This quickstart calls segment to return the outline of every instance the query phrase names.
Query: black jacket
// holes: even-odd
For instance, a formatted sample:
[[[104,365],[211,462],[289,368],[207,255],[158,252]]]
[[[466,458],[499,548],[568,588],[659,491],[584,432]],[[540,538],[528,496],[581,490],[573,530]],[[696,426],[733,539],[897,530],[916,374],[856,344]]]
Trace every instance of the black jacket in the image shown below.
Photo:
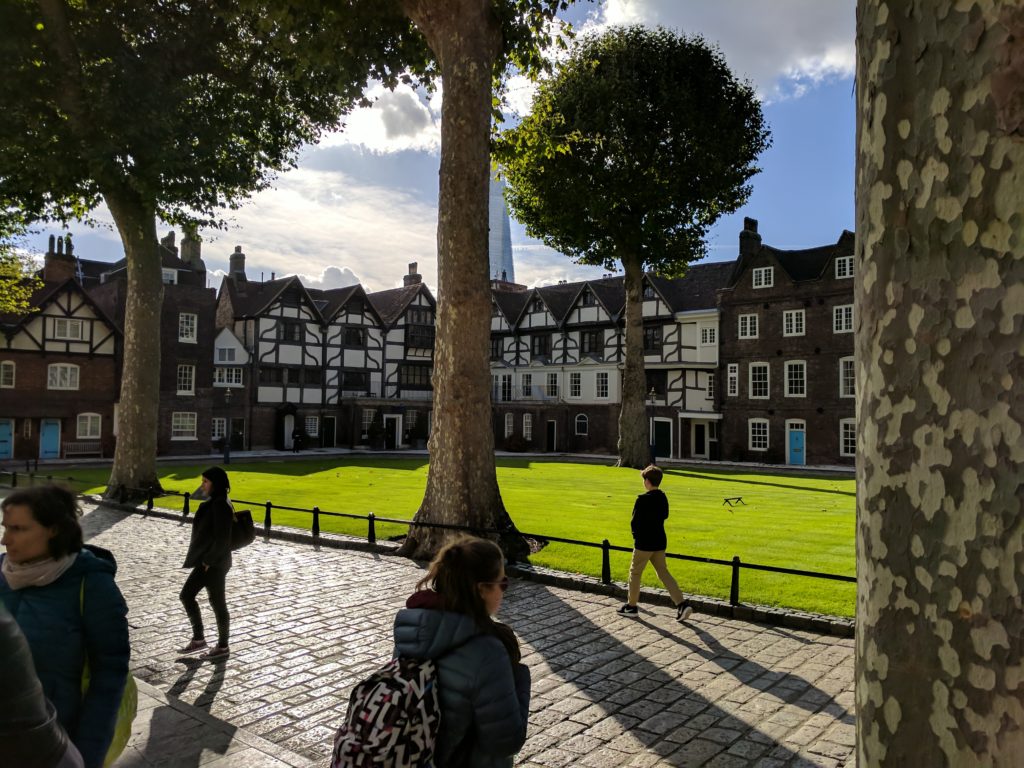
[[[664,528],[664,521],[668,518],[669,508],[667,497],[660,489],[656,488],[637,497],[632,514],[631,527],[634,540],[634,548],[643,551],[664,551],[667,547],[667,540]]]
[[[193,524],[189,548],[183,566],[187,568],[205,565],[229,570],[232,564],[231,545],[231,533],[233,521],[233,510],[225,497],[216,497],[202,503],[197,510]]]

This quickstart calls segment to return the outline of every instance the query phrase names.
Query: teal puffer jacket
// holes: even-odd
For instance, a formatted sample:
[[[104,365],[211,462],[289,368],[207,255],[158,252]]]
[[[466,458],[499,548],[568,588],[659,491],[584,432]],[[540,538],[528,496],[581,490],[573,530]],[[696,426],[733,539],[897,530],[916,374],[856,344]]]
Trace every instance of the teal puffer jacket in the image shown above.
[[[126,603],[114,580],[116,565],[108,552],[95,548],[107,557],[98,557],[86,548],[81,551],[70,568],[51,584],[12,590],[0,575],[0,599],[15,618],[30,647],[37,674],[45,695],[55,707],[61,724],[81,753],[87,768],[101,767],[114,733],[120,703],[129,672],[130,650]],[[90,686],[87,695],[82,696],[82,671],[87,656],[90,664]],[[84,579],[84,608],[82,597]]]
[[[394,623],[395,652],[397,656],[436,660],[438,668],[441,717],[436,766],[446,768],[451,764],[453,754],[467,739],[470,746],[468,760],[461,764],[472,768],[511,768],[515,754],[526,740],[530,695],[530,677],[528,668],[520,663],[513,666],[502,642],[495,636],[481,633],[470,616],[433,609],[414,608],[399,610]]]

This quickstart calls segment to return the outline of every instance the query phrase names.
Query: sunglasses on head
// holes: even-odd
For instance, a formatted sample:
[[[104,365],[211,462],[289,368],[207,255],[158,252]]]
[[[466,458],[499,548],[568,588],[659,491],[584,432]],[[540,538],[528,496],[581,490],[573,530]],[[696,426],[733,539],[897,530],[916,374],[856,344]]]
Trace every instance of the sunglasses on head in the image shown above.
[[[494,582],[481,582],[484,584],[497,586],[502,592],[506,592],[509,586],[509,580],[507,576],[504,576],[500,581]]]

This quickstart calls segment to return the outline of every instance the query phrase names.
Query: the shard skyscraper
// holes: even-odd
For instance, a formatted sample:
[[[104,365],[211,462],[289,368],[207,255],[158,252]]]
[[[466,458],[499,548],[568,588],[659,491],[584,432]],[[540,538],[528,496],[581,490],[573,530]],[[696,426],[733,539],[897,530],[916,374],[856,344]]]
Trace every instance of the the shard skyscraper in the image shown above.
[[[509,214],[503,194],[505,185],[503,180],[492,176],[490,183],[489,196],[489,276],[491,280],[499,280],[514,284],[515,278],[511,242]]]

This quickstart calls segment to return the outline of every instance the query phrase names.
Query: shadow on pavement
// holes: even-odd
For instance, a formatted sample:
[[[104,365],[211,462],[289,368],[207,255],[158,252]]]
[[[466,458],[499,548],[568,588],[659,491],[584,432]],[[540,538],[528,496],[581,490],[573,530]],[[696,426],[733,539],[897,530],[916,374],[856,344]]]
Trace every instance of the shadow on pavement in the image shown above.
[[[616,616],[611,605],[595,604],[592,617],[550,591],[531,590],[529,606],[523,605],[530,618],[513,625],[555,675],[569,685],[538,685],[536,700],[545,702],[542,712],[535,706],[530,707],[543,723],[548,708],[562,716],[581,725],[573,735],[606,737],[625,731],[650,752],[661,756],[663,763],[675,766],[698,765],[736,744],[736,748],[770,755],[781,764],[796,757],[796,753],[777,744],[774,737],[760,731],[758,725],[786,702],[808,697],[831,701],[831,697],[801,678],[768,670],[747,661],[720,643],[712,632],[719,626],[696,628],[689,624],[704,644],[693,643],[643,620],[641,625],[656,632],[659,639],[635,650],[605,628],[614,623],[620,630],[633,619]],[[695,690],[710,680],[718,695],[739,688],[736,681],[752,688],[751,699],[766,688],[779,689],[780,702],[760,716],[748,712],[749,723],[729,713]],[[561,746],[569,733],[541,733],[542,749]],[[740,708],[744,692],[731,702],[733,710]],[[723,672],[736,679],[718,685]],[[515,595],[508,603],[509,614],[515,612]],[[719,668],[714,673],[702,668],[710,662]],[[601,724],[610,717],[619,728]],[[628,752],[631,740],[619,746]],[[688,652],[682,655],[675,646],[683,646]]]

